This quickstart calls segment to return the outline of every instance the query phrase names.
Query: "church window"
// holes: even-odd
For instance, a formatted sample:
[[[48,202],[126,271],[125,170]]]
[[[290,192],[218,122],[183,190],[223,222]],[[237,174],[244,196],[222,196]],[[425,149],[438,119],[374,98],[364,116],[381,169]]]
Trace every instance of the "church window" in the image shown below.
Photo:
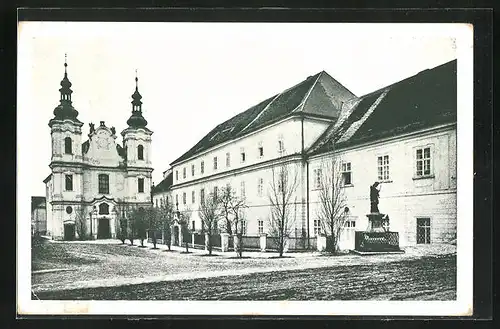
[[[144,147],[141,145],[140,144],[137,148],[138,156],[138,160],[144,160]]]
[[[71,206],[67,206],[66,208],[66,212],[67,214],[71,214],[73,211],[72,207]]]
[[[107,174],[99,174],[98,179],[98,193],[101,194],[109,194],[109,175]]]
[[[204,174],[204,161],[201,161],[201,167],[200,168],[201,174]]]
[[[68,191],[73,191],[73,175],[69,174],[68,174],[66,175],[65,176],[65,190]]]
[[[65,149],[65,153],[68,154],[72,154],[72,139],[70,137],[66,137],[64,140]]]
[[[99,214],[101,215],[105,214],[103,215],[109,215],[109,205],[106,203],[101,203],[99,206]]]
[[[144,193],[144,178],[138,178],[138,193]]]

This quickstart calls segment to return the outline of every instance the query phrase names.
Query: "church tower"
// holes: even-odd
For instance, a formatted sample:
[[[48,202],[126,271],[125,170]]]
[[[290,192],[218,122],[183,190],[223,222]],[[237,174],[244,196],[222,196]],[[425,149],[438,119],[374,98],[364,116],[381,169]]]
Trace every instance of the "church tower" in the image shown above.
[[[132,113],[130,117],[127,121],[128,127],[122,131],[123,141],[126,157],[125,163],[127,168],[127,196],[124,197],[131,202],[143,203],[146,202],[151,202],[151,196],[150,192],[152,181],[152,171],[153,171],[151,159],[151,136],[153,132],[147,128],[147,122],[142,113],[142,97],[138,90],[138,80],[136,71],[135,83],[136,87],[132,97]]]
[[[80,207],[82,199],[82,160],[81,137],[83,123],[78,120],[78,112],[72,105],[72,96],[71,83],[68,78],[67,69],[67,63],[65,58],[64,69],[64,76],[60,84],[60,103],[53,111],[54,117],[50,120],[48,125],[51,129],[51,137],[52,147],[50,167],[52,172],[51,176],[50,189],[47,196],[50,201],[47,206],[48,224],[48,230],[55,235],[59,235],[74,236],[75,210]]]

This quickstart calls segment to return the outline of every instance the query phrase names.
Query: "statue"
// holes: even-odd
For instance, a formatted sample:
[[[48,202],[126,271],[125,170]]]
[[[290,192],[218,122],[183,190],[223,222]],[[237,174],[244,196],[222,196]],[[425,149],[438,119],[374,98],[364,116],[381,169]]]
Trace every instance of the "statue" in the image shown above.
[[[90,129],[90,133],[93,133],[95,131],[94,124],[93,123],[89,123]]]
[[[110,129],[112,134],[115,135],[116,132],[115,127],[111,127]]]
[[[380,213],[378,207],[379,200],[379,196],[380,188],[378,187],[380,184],[379,182],[375,182],[371,187],[370,185],[370,201],[371,205],[370,212],[373,213]]]

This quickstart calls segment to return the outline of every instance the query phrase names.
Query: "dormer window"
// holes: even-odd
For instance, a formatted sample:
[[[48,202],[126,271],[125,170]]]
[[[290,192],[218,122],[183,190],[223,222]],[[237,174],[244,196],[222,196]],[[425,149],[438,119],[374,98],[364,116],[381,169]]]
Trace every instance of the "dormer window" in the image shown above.
[[[72,154],[72,139],[70,137],[66,137],[64,140],[65,149],[65,153],[68,154]]]
[[[138,156],[138,160],[144,160],[144,147],[141,145],[140,144],[137,148]]]

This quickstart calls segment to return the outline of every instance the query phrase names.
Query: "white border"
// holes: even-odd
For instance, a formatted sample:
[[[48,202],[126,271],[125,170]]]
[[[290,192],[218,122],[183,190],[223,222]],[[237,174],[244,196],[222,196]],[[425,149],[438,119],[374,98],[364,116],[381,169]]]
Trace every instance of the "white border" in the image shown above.
[[[56,314],[61,315],[89,314],[102,315],[110,314],[121,315],[291,315],[304,315],[409,316],[463,316],[472,315],[473,278],[473,140],[473,26],[468,24],[402,24],[394,30],[403,33],[409,25],[424,35],[444,35],[456,38],[458,75],[457,172],[457,290],[457,300],[449,302],[429,301],[397,301],[393,302],[377,301],[281,301],[257,302],[219,301],[215,302],[195,301],[32,301],[30,295],[31,279],[30,244],[25,242],[30,240],[29,234],[31,229],[29,220],[17,220],[17,310],[19,314],[26,315]],[[29,164],[34,160],[19,147],[17,151],[18,176],[17,195],[17,219],[30,218],[28,202],[30,197],[27,186],[34,183],[27,180],[27,176],[18,174],[30,170]],[[29,77],[29,68],[18,66],[18,85],[22,85]],[[23,56],[29,56],[29,50],[24,42],[18,42],[19,63]],[[18,139],[27,131],[17,122]],[[24,124],[31,119],[24,117]],[[18,41],[22,41],[18,30]],[[19,207],[19,200],[23,201]]]

